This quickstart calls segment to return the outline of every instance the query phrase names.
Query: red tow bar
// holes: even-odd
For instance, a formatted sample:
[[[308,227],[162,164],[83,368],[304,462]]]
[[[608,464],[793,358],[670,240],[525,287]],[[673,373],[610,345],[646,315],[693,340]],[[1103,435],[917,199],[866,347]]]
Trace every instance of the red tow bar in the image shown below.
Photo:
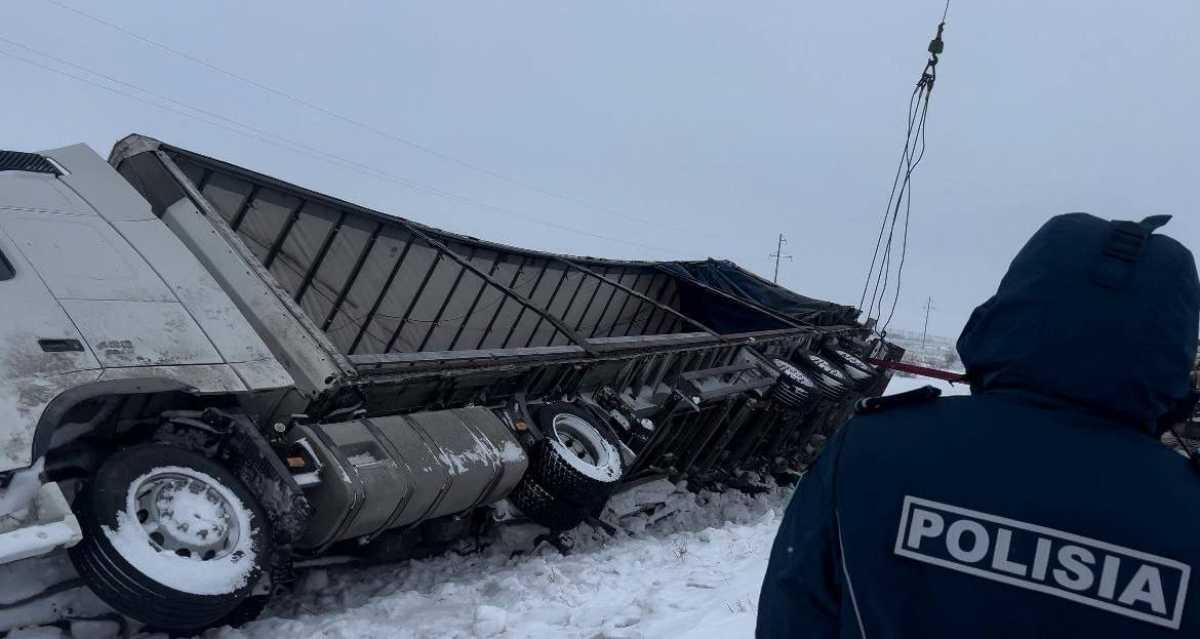
[[[966,376],[960,373],[907,363],[881,360],[872,358],[869,363],[881,367],[951,382],[966,382]]]

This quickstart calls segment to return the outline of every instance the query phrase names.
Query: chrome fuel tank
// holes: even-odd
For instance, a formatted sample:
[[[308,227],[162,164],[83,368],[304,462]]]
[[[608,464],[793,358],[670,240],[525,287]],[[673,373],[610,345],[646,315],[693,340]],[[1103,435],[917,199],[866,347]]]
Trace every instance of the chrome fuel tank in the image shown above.
[[[374,535],[382,531],[464,511],[502,499],[516,485],[528,466],[527,455],[507,426],[490,410],[478,406],[458,409],[359,419],[351,421],[296,427],[293,437],[305,440],[320,461],[320,482],[305,491],[316,512],[300,545],[306,548],[322,548],[337,541]]]

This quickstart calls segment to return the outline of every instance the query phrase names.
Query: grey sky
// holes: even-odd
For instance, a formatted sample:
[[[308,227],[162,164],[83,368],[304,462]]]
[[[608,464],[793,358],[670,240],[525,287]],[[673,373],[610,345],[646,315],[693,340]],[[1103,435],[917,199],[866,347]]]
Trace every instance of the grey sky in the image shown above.
[[[560,199],[473,171],[328,117],[147,45],[43,0],[0,3],[0,35],[124,81],[425,186],[518,212],[519,216],[442,197],[149,106],[0,55],[5,98],[0,123],[0,148],[30,150],[83,141],[104,154],[120,136],[138,131],[360,203],[448,229],[535,248],[612,257],[727,257],[768,276],[776,233],[786,233],[794,259],[781,268],[781,281],[802,293],[857,304],[903,134],[905,106],[942,6],[941,1],[841,3],[675,1],[346,3],[314,2],[63,2],[341,114],[474,164],[589,204]],[[902,300],[894,326],[919,329],[926,295],[936,299],[931,331],[955,336],[973,306],[987,297],[1022,241],[1050,214],[1078,209],[1118,218],[1170,211],[1177,217],[1165,230],[1194,249],[1200,241],[1196,189],[1200,182],[1199,4],[1192,0],[983,3],[953,0],[928,128],[929,151],[915,178],[913,218]],[[82,76],[79,72],[0,40],[0,50]],[[669,253],[600,239],[589,234],[631,238]]]

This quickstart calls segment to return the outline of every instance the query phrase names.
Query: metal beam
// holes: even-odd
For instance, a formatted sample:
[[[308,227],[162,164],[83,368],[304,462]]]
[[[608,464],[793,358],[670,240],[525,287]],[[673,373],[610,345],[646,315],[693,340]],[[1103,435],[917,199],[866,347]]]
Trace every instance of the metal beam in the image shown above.
[[[522,306],[517,315],[510,325],[504,339],[501,344],[501,348],[506,347],[512,337],[524,314],[527,307]],[[549,266],[549,262],[544,262],[530,290],[530,299],[532,300]]]
[[[677,311],[619,283],[600,275],[589,269],[564,258],[556,256],[554,259],[607,282],[627,293],[652,304],[670,314],[690,324],[714,335],[719,333]],[[600,319],[603,320],[603,312]]]
[[[196,183],[196,190],[202,194],[204,189],[211,178],[214,172],[211,168],[205,167],[199,181]]]
[[[390,291],[391,286],[403,263],[413,243],[414,236],[410,233],[401,251],[372,306],[364,318],[357,335],[351,345],[348,352],[352,355],[357,348],[362,338],[366,333],[382,303]]]
[[[411,314],[428,284],[430,279],[440,263],[444,251],[438,248],[435,256],[419,285],[392,335],[384,349],[384,353],[390,352],[405,326],[408,322]]]
[[[448,350],[453,351],[475,311],[481,299],[484,292],[488,287],[487,281],[481,279],[480,287],[466,313],[463,321],[459,323],[458,329],[451,341]],[[492,265],[488,272],[488,276],[494,276],[497,269],[503,261],[500,253],[495,253]]]
[[[250,190],[230,221],[230,227],[235,231],[237,231],[248,212],[253,207],[253,203],[257,196],[260,189],[259,184],[252,184]]]
[[[632,296],[627,295],[618,310],[614,319],[614,323],[610,326],[606,336],[611,337],[619,324],[623,313],[627,307],[630,300],[633,299]],[[630,289],[635,291],[638,283],[644,274],[639,272],[631,284]],[[638,304],[644,304],[646,299],[641,299]],[[632,324],[632,319],[627,323]]]
[[[606,279],[606,281],[613,287],[604,305],[601,310],[596,322],[590,328],[588,332],[589,339],[594,337],[597,331],[603,322],[608,310],[610,307],[616,292],[621,289],[617,283]],[[618,279],[624,276],[626,269],[622,268]]]
[[[467,271],[466,267],[461,267],[444,298],[435,316],[432,321],[429,329],[424,336],[416,350],[423,351],[430,338],[440,325],[441,320],[461,281],[463,276]],[[476,248],[470,247],[467,260],[473,259]]]
[[[533,341],[545,318],[550,312],[549,310],[552,306],[568,274],[568,269],[563,269],[562,275],[547,300],[546,307],[546,314],[539,318],[537,322],[534,326],[526,342],[525,347],[532,346]],[[558,334],[553,333],[550,342]]]
[[[290,213],[282,228],[273,241],[266,256],[262,262],[265,269],[269,270],[281,249],[283,244],[308,201],[300,200]]]
[[[596,285],[590,295],[588,301],[584,307],[579,319],[576,323],[575,329],[580,330],[584,323],[599,291],[604,280],[597,280]]]
[[[476,349],[480,349],[486,340],[506,303],[510,298],[504,295],[496,306],[496,310],[489,321],[476,344]],[[515,285],[525,266],[528,262],[528,256],[523,256],[521,261],[514,272],[510,282],[507,287],[501,288],[501,294],[505,290],[512,289]]]
[[[501,361],[522,358],[549,358],[565,356],[580,356],[584,354],[583,348],[572,345],[561,346],[447,351],[426,351],[355,355],[350,357],[350,361],[356,365],[369,366],[378,366],[392,364],[405,364],[470,360]]]
[[[659,287],[657,291],[653,296],[653,299],[661,301],[664,293],[667,289],[668,285],[673,282],[673,278],[664,274],[663,282]],[[655,314],[661,312],[657,307],[646,319],[645,326],[648,330],[654,318]]]
[[[342,210],[335,225],[328,231],[313,261],[309,266],[302,282],[294,297],[295,301],[299,303],[316,277],[317,273],[325,258],[333,242],[340,231],[344,223],[347,216],[347,211]]]
[[[431,237],[407,221],[400,219],[401,224],[420,237],[431,246],[437,247],[446,252],[452,259],[499,288],[507,295],[521,303],[523,307],[531,309],[549,321],[578,345],[591,352],[586,344],[586,341],[568,327],[561,321],[536,305],[532,301],[517,293],[504,287],[496,280],[448,249],[445,244]]]
[[[346,281],[341,288],[333,304],[322,325],[322,330],[327,331],[332,323],[358,277],[383,228],[383,223],[378,223],[370,235],[364,247],[361,251]]]

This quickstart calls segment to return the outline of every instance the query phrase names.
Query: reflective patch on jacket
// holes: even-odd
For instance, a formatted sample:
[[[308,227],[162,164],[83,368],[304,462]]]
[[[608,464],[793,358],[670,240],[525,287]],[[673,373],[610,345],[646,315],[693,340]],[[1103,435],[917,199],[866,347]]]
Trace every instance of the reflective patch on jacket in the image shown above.
[[[894,550],[896,555],[974,576],[1062,598],[1127,617],[1175,629],[1180,627],[1191,567],[1181,562],[1068,532],[911,496],[904,497]]]

